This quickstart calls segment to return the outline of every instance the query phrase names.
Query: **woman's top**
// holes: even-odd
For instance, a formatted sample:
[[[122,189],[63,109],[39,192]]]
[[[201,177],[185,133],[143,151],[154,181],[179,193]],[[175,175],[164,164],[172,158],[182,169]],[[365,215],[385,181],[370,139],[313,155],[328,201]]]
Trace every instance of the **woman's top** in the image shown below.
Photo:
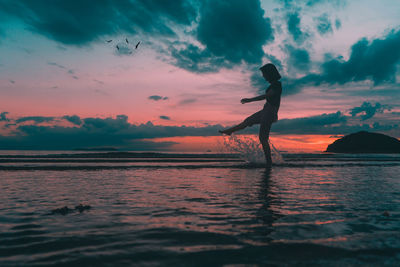
[[[267,89],[266,92],[272,91],[272,95],[266,97],[267,103],[271,104],[277,110],[279,109],[281,97],[282,89],[281,82],[279,81],[275,81],[277,82],[273,82]]]

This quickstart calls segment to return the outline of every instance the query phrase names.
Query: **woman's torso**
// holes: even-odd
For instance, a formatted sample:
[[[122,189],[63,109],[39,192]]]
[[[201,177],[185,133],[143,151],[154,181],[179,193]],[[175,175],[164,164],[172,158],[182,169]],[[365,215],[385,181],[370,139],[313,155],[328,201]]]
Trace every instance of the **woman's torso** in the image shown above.
[[[277,81],[276,81],[269,86],[266,91],[267,92],[271,90],[272,90],[273,93],[271,95],[267,94],[266,101],[274,107],[278,111],[280,104],[282,89],[281,82]]]

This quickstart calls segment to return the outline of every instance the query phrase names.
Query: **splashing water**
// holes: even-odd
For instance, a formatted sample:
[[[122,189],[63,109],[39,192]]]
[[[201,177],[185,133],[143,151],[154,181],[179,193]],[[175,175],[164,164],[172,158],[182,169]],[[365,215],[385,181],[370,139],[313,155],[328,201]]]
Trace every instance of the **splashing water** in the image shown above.
[[[259,141],[258,137],[242,135],[238,136],[239,135],[232,135],[230,136],[224,136],[223,142],[224,148],[229,152],[238,153],[242,159],[249,163],[254,163],[258,164],[261,163],[265,163],[265,158],[262,146]],[[278,164],[284,163],[283,157],[269,139],[271,151],[271,155],[273,163]]]

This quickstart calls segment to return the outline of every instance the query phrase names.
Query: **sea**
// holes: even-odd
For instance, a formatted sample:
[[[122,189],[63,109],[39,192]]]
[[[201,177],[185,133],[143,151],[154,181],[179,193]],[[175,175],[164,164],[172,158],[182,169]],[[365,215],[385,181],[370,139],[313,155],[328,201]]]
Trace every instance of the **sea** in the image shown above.
[[[0,151],[0,266],[303,266],[400,266],[400,154],[351,154],[274,152],[274,165],[269,168],[240,150],[231,152],[213,153],[86,151]]]

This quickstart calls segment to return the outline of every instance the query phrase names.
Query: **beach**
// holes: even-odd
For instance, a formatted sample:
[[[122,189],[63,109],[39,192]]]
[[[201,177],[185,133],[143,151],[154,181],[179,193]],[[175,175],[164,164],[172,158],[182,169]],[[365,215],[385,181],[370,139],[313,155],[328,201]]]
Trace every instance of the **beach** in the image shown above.
[[[214,266],[247,264],[252,265],[314,265],[335,266],[396,265],[400,259],[400,197],[400,160],[396,155],[306,154],[283,154],[284,162],[273,166],[271,170],[266,170],[262,165],[246,162],[234,155],[224,154],[170,154],[104,153],[28,152],[24,154],[16,151],[2,153],[0,160],[0,185],[2,189],[0,215],[0,266],[41,266],[45,265],[70,266],[112,266],[119,265],[152,266]],[[72,211],[63,215],[52,211],[67,206]],[[79,204],[91,206],[88,210],[79,211],[72,209]]]

